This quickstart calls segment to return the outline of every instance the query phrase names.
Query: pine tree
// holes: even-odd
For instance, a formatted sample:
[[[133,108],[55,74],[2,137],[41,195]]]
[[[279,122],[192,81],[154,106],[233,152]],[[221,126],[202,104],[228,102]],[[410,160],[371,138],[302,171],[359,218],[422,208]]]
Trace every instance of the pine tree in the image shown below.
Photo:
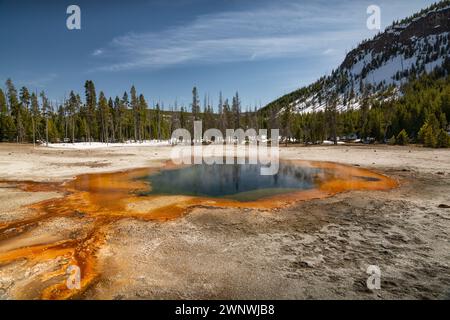
[[[120,108],[120,135],[122,142],[124,134],[128,140],[130,137],[128,127],[129,129],[130,124],[129,115],[128,117],[129,111],[128,113],[129,106],[128,93],[126,92],[125,91],[122,97]],[[125,132],[123,131],[125,128]]]
[[[279,129],[279,126],[277,114],[275,108],[271,108],[270,110],[270,114],[269,127],[268,129],[270,129],[268,132],[269,137],[271,138],[271,129]]]
[[[114,100],[114,109],[112,115],[113,113],[114,131],[114,138],[118,138],[120,142],[123,142],[122,137],[122,114],[121,116],[122,108],[122,103],[119,97],[117,95]]]
[[[114,103],[111,97],[108,100],[108,113],[109,115],[107,124],[109,129],[108,135],[110,138],[109,142],[114,142],[116,141],[115,132],[115,120],[114,113],[115,115]]]
[[[234,118],[233,125],[234,123],[234,128],[235,130],[241,127],[241,104],[238,93],[237,91],[234,97],[233,96],[232,105],[232,113]]]
[[[36,139],[37,123],[39,123],[39,118],[40,114],[39,109],[39,104],[37,95],[34,93],[32,93],[31,98],[31,110],[32,130],[32,134],[33,144],[35,147]]]
[[[157,140],[160,141],[161,139],[161,112],[159,103],[156,104],[155,116],[156,124],[155,129],[156,127],[156,132]]]
[[[228,99],[225,99],[223,106],[223,121],[224,129],[230,129],[234,128],[234,123],[232,113],[230,108]]]
[[[203,126],[205,129],[206,130],[210,128],[214,128],[215,127],[214,122],[214,118],[213,111],[211,107],[207,101],[204,108],[203,119]]]
[[[87,112],[86,116],[87,130],[88,141],[90,142],[94,139],[98,139],[98,135],[97,112],[97,103],[96,92],[95,87],[93,81],[89,80],[85,84],[85,93]]]
[[[27,126],[28,120],[30,101],[30,94],[27,88],[26,87],[22,87],[20,91],[20,106],[21,104],[19,115],[19,121],[20,127],[19,125],[20,131],[19,129],[20,135],[20,141],[23,142],[26,137],[26,132],[28,131],[29,133],[29,127]]]
[[[145,95],[141,94],[139,96],[139,105],[138,110],[139,116],[138,114],[139,120],[139,127],[140,132],[139,134],[141,142],[145,137],[145,127],[147,119],[146,114],[148,110],[148,106],[144,96]]]
[[[335,92],[327,103],[326,109],[327,119],[327,126],[330,130],[331,136],[333,141],[336,146],[337,144],[337,95]]]
[[[193,87],[192,94],[192,106],[191,104],[193,120],[195,121],[200,120],[200,105],[197,88],[195,87]]]
[[[76,119],[76,116],[79,111],[80,107],[80,102],[78,98],[72,90],[69,95],[68,108],[67,107],[68,115],[70,120],[71,136],[71,140],[73,144],[75,141]]]
[[[145,124],[147,120],[146,114],[148,111],[148,107],[147,103],[143,94],[140,94],[139,97],[139,116],[140,132],[140,136],[141,142],[144,138],[145,134]]]
[[[282,130],[282,134],[284,137],[285,141],[285,145],[287,146],[290,139],[291,139],[291,135],[292,115],[292,107],[290,104],[285,107],[282,115],[281,124]]]
[[[14,122],[9,112],[9,110],[6,97],[2,89],[0,89],[0,142],[3,141],[9,141],[11,140],[15,133],[15,129]]]
[[[437,136],[436,146],[439,148],[448,148],[450,145],[450,137],[445,130],[441,129],[440,129]]]
[[[51,115],[51,107],[47,98],[44,91],[43,90],[40,94],[40,96],[42,100],[42,114],[44,118],[45,122],[45,141],[47,146],[48,146],[49,138],[49,119]]]
[[[409,143],[409,139],[408,135],[404,129],[398,134],[398,136],[396,138],[396,143],[399,145],[408,145]]]
[[[104,142],[108,143],[109,141],[108,133],[109,113],[109,108],[108,101],[105,96],[103,92],[101,90],[99,97],[99,102],[98,102],[100,114],[101,126],[102,131],[101,134],[101,141]]]
[[[223,101],[222,92],[219,93],[218,113],[219,121],[218,119],[219,125],[219,129],[222,133],[224,136],[225,134],[226,127],[225,122],[225,117],[224,112]]]
[[[368,136],[368,120],[370,107],[369,102],[369,94],[367,86],[363,86],[362,93],[363,91],[362,101],[361,103],[360,116],[359,126],[360,130],[360,137],[363,138],[367,138]]]
[[[132,110],[133,118],[134,137],[134,141],[138,141],[139,136],[138,138],[139,112],[139,104],[136,90],[134,86],[134,84],[131,88],[130,93],[130,100],[131,98],[130,105]]]
[[[426,125],[423,132],[423,137],[424,145],[427,147],[435,148],[437,145],[437,140],[435,132],[433,130],[432,126],[428,125]]]
[[[179,119],[180,123],[180,127],[186,129],[187,123],[186,114],[185,110],[183,106],[181,106],[180,111]]]
[[[16,140],[18,141],[22,141],[23,139],[23,125],[21,117],[21,105],[18,100],[17,94],[17,90],[13,84],[11,79],[7,79],[6,84],[7,90],[7,94],[9,106],[9,109],[14,122],[14,126],[16,129]]]

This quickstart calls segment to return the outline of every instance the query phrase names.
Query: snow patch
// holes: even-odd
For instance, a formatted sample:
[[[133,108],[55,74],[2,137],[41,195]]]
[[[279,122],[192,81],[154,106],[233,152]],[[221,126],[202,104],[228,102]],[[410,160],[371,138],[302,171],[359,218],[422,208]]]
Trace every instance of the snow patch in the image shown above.
[[[48,146],[49,148],[64,149],[77,149],[75,150],[92,149],[110,148],[119,147],[148,147],[163,146],[167,146],[171,145],[170,140],[152,140],[150,141],[136,142],[128,141],[124,143],[113,143],[91,142],[63,143],[49,143]]]

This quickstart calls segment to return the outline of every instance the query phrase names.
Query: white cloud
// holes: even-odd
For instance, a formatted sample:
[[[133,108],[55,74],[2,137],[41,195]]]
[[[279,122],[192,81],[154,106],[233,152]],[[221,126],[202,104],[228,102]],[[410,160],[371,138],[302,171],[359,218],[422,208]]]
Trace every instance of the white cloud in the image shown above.
[[[103,50],[101,49],[97,49],[91,54],[94,56],[98,56],[103,54]]]
[[[22,85],[34,87],[39,88],[43,88],[47,87],[47,85],[53,81],[58,78],[58,75],[54,73],[50,73],[48,74],[43,76],[35,79],[29,80],[20,80],[20,78],[17,82],[22,84]]]
[[[331,48],[327,48],[327,49],[323,51],[323,55],[333,55],[336,51],[335,49]]]

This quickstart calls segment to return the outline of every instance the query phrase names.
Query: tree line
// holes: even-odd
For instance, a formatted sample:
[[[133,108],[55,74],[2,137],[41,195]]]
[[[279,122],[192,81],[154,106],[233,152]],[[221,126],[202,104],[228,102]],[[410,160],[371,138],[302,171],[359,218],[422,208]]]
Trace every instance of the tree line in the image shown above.
[[[263,121],[254,108],[253,112],[247,108],[246,112],[242,112],[241,102],[238,92],[233,96],[231,100],[223,98],[220,93],[218,104],[215,109],[207,95],[201,106],[198,90],[195,86],[192,91],[192,103],[187,107],[183,106],[179,108],[176,102],[164,110],[164,103],[157,103],[150,108],[143,94],[138,93],[134,85],[120,97],[110,98],[101,91],[97,93],[94,82],[90,80],[86,81],[84,87],[84,99],[72,90],[66,100],[60,103],[51,102],[44,92],[31,92],[26,86],[17,90],[11,79],[7,79],[4,91],[0,88],[0,141],[25,143],[36,142],[113,142],[159,140],[169,139],[174,129],[185,128],[192,131],[194,121],[203,120],[203,128],[218,128],[225,134],[225,129],[249,128],[261,128]]]
[[[361,97],[359,109],[348,108],[344,106],[342,111],[337,111],[338,97],[337,93],[330,94],[325,110],[306,114],[296,114],[289,103],[282,110],[278,125],[282,130],[282,134],[288,141],[293,140],[304,143],[319,143],[325,140],[337,142],[338,138],[345,139],[354,139],[358,138],[370,142],[396,144],[421,143],[428,147],[450,147],[450,82],[447,67],[437,68],[431,73],[411,78],[401,89],[401,94],[399,98],[393,98],[393,88],[375,97],[366,93]],[[267,118],[274,111],[269,109],[265,111]]]
[[[93,81],[88,80],[85,84],[85,96],[84,102],[80,95],[71,90],[68,98],[59,104],[54,104],[49,100],[44,92],[30,92],[26,87],[22,87],[18,92],[10,78],[6,82],[6,92],[0,89],[0,141],[29,142],[59,142],[63,141],[70,142],[84,141],[121,142],[132,139],[136,141],[142,141],[146,139],[162,139],[168,135],[169,129],[165,116],[159,103],[150,110],[143,94],[138,94],[134,86],[120,98],[116,96],[114,99],[106,97],[102,91],[97,95]]]
[[[345,108],[338,110],[338,92],[332,93],[328,98],[325,110],[306,114],[295,113],[291,104],[286,103],[283,109],[272,107],[242,111],[240,95],[236,93],[230,100],[219,95],[218,104],[214,107],[208,96],[204,98],[203,107],[200,101],[198,90],[195,86],[192,91],[192,101],[188,107],[182,106],[179,109],[176,103],[165,110],[163,104],[157,103],[150,108],[143,94],[139,94],[134,86],[120,97],[108,98],[102,91],[97,95],[94,83],[90,80],[86,81],[84,99],[72,90],[68,98],[58,105],[50,102],[45,93],[30,92],[25,86],[17,91],[12,81],[7,79],[5,92],[0,88],[0,140],[14,142],[75,142],[82,141],[119,142],[169,139],[174,129],[185,128],[192,132],[194,120],[203,120],[203,129],[217,128],[225,135],[227,129],[280,129],[280,134],[285,143],[320,143],[325,140],[331,140],[337,143],[338,139],[348,140],[357,138],[370,142],[396,144],[421,143],[430,147],[446,147],[450,145],[449,131],[450,115],[450,82],[446,68],[437,68],[432,73],[410,78],[409,82],[402,87],[400,98],[392,99],[392,91],[386,91],[376,97],[367,93],[362,95],[359,109]]]

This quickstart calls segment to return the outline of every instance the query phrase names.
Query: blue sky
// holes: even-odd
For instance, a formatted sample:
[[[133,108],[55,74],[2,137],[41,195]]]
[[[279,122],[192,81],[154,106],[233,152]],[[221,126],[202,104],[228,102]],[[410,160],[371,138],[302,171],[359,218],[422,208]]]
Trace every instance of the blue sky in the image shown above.
[[[179,104],[190,105],[192,86],[198,86],[202,102],[204,94],[209,94],[213,102],[217,105],[219,91],[229,98],[238,90],[245,107],[265,104],[282,95],[310,83],[339,65],[348,51],[355,47],[358,42],[376,33],[366,28],[367,6],[374,4],[381,6],[382,29],[394,20],[408,16],[434,2],[425,0],[315,1],[285,0],[272,1],[264,0],[131,0],[127,1],[73,0],[34,1],[0,0],[0,79],[2,83],[10,76],[18,87],[24,85],[33,90],[44,90],[52,100],[61,100],[73,89],[84,95],[83,85],[86,79],[93,80],[98,91],[102,90],[109,96],[121,95],[134,84],[139,92],[143,92],[150,104],[161,99],[167,107],[177,100]],[[67,30],[66,25],[66,7],[75,3],[81,7],[81,30]]]

